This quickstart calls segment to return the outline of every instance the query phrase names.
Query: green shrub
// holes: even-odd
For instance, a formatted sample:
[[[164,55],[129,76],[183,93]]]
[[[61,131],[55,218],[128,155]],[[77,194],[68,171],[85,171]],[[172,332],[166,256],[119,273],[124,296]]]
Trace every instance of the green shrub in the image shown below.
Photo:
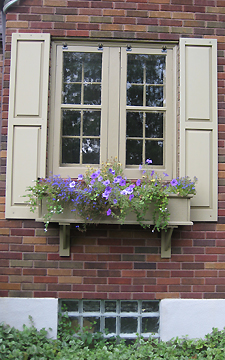
[[[156,339],[145,340],[141,337],[137,338],[132,344],[127,345],[124,340],[117,341],[104,339],[102,334],[91,334],[87,328],[80,331],[74,336],[69,327],[68,319],[63,317],[60,322],[59,331],[59,336],[57,340],[47,338],[47,331],[44,329],[37,331],[34,326],[28,327],[24,325],[22,331],[17,330],[6,325],[0,325],[0,359],[5,360],[9,359],[16,360],[34,360],[38,359],[45,360],[144,360],[158,360],[162,359],[171,360],[200,360],[204,359],[211,360],[225,360],[225,330],[213,329],[211,334],[206,335],[205,339],[189,339],[185,338],[181,339],[177,338],[167,342],[160,341]]]

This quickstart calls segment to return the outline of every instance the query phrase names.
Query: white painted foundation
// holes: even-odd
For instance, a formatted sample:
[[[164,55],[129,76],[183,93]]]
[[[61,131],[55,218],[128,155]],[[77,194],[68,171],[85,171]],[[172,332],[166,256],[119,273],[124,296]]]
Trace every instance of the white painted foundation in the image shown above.
[[[29,316],[31,316],[33,320],[34,326],[39,330],[45,328],[48,332],[49,337],[53,338],[57,337],[58,311],[58,299],[50,298],[0,298],[0,323],[4,323],[21,330],[23,329],[23,324],[30,326]],[[50,332],[49,328],[53,328]]]
[[[196,300],[194,299],[163,299],[160,303],[160,340],[167,341],[174,337],[182,337],[187,335],[190,338],[203,338],[206,334],[211,332],[213,327],[215,327],[221,330],[225,327],[225,299]],[[23,324],[30,326],[29,315],[33,317],[34,326],[39,330],[43,328],[47,329],[52,328],[52,331],[49,331],[49,337],[56,338],[57,334],[58,312],[58,299],[46,298],[0,298],[0,323],[5,323],[18,329],[22,330]]]
[[[225,299],[201,299],[197,300],[193,299],[163,299],[160,304],[160,340],[167,341],[174,337],[182,337],[187,335],[190,338],[203,338],[206,334],[211,332],[213,327],[217,328],[221,331],[225,326]]]

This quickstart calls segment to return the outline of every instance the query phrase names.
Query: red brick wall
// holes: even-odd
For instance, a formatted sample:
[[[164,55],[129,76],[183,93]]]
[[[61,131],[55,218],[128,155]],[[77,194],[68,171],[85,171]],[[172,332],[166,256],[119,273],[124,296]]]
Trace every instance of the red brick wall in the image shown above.
[[[0,191],[0,296],[80,298],[119,299],[159,299],[167,297],[196,298],[225,298],[225,105],[224,96],[225,74],[224,70],[225,60],[225,9],[223,0],[173,0],[105,1],[28,0],[21,0],[20,5],[10,8],[6,18],[6,48],[2,112],[2,137]],[[180,227],[174,233],[172,240],[172,259],[160,259],[160,239],[159,235],[135,226],[105,226],[92,227],[85,233],[79,233],[74,226],[71,231],[71,258],[59,258],[59,237],[58,226],[51,224],[47,234],[43,229],[43,224],[26,220],[4,220],[6,145],[11,33],[16,32],[50,32],[53,38],[78,38],[144,40],[169,40],[178,41],[179,37],[209,37],[218,39],[218,78],[219,152],[219,223],[197,223],[192,226]]]

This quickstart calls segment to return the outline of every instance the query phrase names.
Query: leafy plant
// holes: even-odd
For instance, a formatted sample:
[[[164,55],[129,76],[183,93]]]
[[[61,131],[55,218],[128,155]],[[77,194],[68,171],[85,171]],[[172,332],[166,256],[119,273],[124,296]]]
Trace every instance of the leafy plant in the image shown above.
[[[84,221],[84,230],[87,223],[92,222],[98,222],[100,218],[109,217],[113,217],[123,223],[128,213],[134,211],[137,217],[137,220],[142,227],[150,227],[144,223],[150,203],[154,205],[153,215],[154,225],[154,229],[158,230],[162,229],[166,229],[169,220],[168,201],[168,195],[174,193],[180,196],[185,196],[196,193],[195,186],[196,178],[192,182],[188,177],[182,178],[177,178],[170,181],[165,181],[168,175],[164,173],[162,177],[150,168],[151,160],[147,158],[145,166],[138,167],[142,173],[142,178],[135,181],[128,180],[124,177],[121,164],[115,159],[113,161],[102,164],[101,169],[95,169],[88,167],[85,175],[79,175],[77,180],[67,179],[63,179],[59,176],[54,175],[44,179],[38,179],[33,186],[28,187],[28,192],[27,196],[31,211],[35,210],[41,200],[45,199],[47,204],[47,212],[44,217],[46,231],[53,214],[60,214],[68,207],[78,215]]]

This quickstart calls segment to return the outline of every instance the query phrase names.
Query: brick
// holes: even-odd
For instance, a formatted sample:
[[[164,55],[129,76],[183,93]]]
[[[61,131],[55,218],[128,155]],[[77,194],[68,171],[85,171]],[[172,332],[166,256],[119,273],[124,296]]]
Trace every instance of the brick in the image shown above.
[[[96,278],[93,280],[93,278],[90,278],[86,277],[88,278],[83,278],[83,284],[93,284],[93,282],[94,280],[95,285],[98,284],[107,284],[107,278]]]
[[[20,284],[12,283],[11,284],[5,283],[0,283],[0,290],[20,290],[21,286]]]
[[[72,274],[72,269],[47,269],[47,274],[50,276],[71,276]]]
[[[208,262],[210,263],[205,263],[205,268],[208,269],[225,269],[225,263],[219,263],[211,262],[213,263]]]
[[[67,1],[65,0],[44,0],[43,3],[43,5],[49,7],[47,6],[58,7],[66,7],[67,3]]]
[[[90,17],[90,23],[112,23],[113,21],[112,17],[103,16],[105,17],[97,16],[94,16]]]
[[[145,259],[145,256],[143,255],[139,255],[133,254],[135,255],[131,254],[133,255],[122,255],[122,261],[143,261],[144,263]]]
[[[30,236],[26,237],[27,236],[23,237],[23,242],[26,244],[46,244],[46,237],[28,237]]]
[[[180,297],[179,292],[170,292],[172,293],[166,292],[167,293],[161,292],[157,292],[155,296],[155,299],[159,300],[167,298],[178,298]]]
[[[25,229],[21,228],[23,229],[11,229],[11,235],[14,236],[33,236],[35,235],[35,231],[32,229]]]
[[[81,284],[82,282],[82,277],[68,276],[60,276],[58,279],[59,284],[65,283],[68,284]]]
[[[57,252],[59,251],[59,247],[57,244],[56,246],[52,245],[35,245],[35,251],[38,252]]]
[[[122,277],[144,277],[146,275],[145,272],[146,271],[140,270],[133,271],[129,270],[122,270]]]
[[[134,269],[156,269],[156,263],[134,263]]]
[[[41,276],[45,276],[47,274],[47,270],[45,269],[23,269],[23,275],[32,275]]]
[[[9,293],[9,297],[20,297],[31,298],[33,296],[32,292],[26,291],[18,291],[10,290]]]
[[[24,29],[28,28],[28,21],[7,21],[6,26],[8,28],[16,28],[14,29],[22,28],[26,28]]]
[[[31,283],[33,281],[33,277],[31,276],[25,276],[11,275],[9,278],[9,282],[12,283]]]
[[[26,260],[47,260],[47,254],[31,253],[26,253],[24,254],[23,255],[23,259]]]
[[[65,20],[63,15],[57,15],[47,14],[43,14],[42,17],[42,21],[53,22],[64,22]]]
[[[95,247],[97,246],[85,246],[85,253],[108,253],[109,251],[109,247],[107,246]]]
[[[22,284],[22,290],[38,290],[45,291],[46,289],[46,284]]]
[[[121,272],[118,270],[98,270],[97,272],[97,276],[100,277],[119,277],[121,276]]]

